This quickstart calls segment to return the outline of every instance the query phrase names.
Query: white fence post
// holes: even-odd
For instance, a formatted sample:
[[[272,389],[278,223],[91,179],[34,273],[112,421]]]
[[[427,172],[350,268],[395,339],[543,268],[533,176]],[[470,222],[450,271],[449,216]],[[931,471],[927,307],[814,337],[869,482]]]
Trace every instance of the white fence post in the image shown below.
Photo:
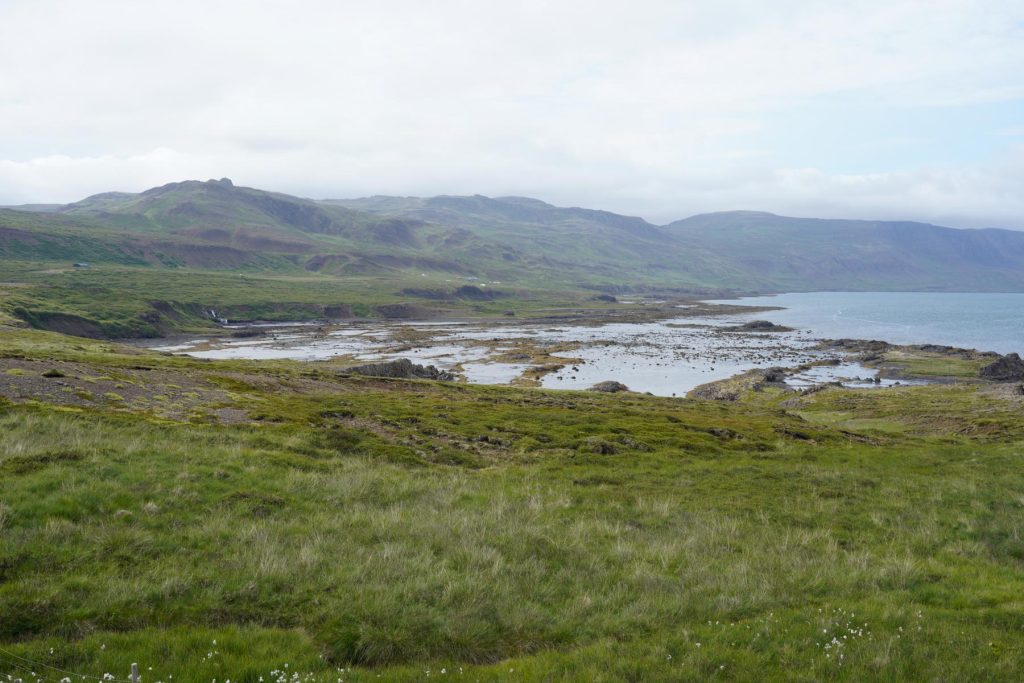
[[[131,663],[131,683],[139,683],[138,665],[137,663]]]

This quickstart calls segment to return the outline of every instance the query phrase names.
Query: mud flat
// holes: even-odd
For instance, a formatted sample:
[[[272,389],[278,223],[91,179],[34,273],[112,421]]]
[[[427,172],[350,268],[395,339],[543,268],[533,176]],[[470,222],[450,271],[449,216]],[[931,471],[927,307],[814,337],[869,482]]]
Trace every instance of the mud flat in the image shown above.
[[[563,310],[522,320],[383,321],[336,324],[267,326],[233,331],[234,338],[205,338],[157,346],[157,350],[214,359],[289,359],[334,363],[339,365],[405,359],[454,373],[461,381],[484,384],[506,384],[580,390],[610,379],[624,384],[632,390],[664,396],[681,396],[696,387],[755,369],[779,366],[804,368],[786,381],[795,388],[831,382],[864,387],[892,386],[897,379],[874,380],[878,370],[861,363],[855,355],[840,348],[829,348],[803,331],[789,329],[762,331],[747,324],[754,318],[766,316],[766,308],[687,302],[655,303],[622,311]]]

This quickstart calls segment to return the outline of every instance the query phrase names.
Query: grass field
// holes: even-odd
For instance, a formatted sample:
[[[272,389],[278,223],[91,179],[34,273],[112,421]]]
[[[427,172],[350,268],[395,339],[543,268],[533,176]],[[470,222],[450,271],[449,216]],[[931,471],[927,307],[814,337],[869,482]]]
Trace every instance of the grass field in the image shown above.
[[[66,264],[30,262],[4,262],[0,268],[0,316],[23,319],[35,327],[98,337],[152,337],[181,332],[208,331],[214,327],[209,311],[234,319],[283,321],[355,317],[387,317],[381,306],[403,304],[414,307],[421,318],[432,310],[449,311],[457,315],[501,315],[506,311],[524,314],[550,306],[585,303],[594,307],[593,292],[566,291],[545,285],[535,290],[532,283],[510,283],[496,288],[505,295],[490,301],[428,299],[403,293],[406,288],[451,291],[467,283],[460,278],[437,273],[400,276],[352,276],[342,279],[305,272],[286,274],[258,271],[235,273],[201,270],[114,266],[75,269]]]
[[[4,394],[0,419],[0,674],[55,681],[69,673],[125,677],[131,662],[141,663],[145,681],[248,681],[291,680],[448,680],[1015,680],[1024,666],[1024,467],[1022,405],[976,386],[909,388],[858,392],[832,389],[794,400],[766,392],[735,404],[341,377],[330,364],[204,362],[38,332],[3,330],[0,348]],[[13,387],[15,382],[66,382],[79,375],[120,384],[121,401],[97,396],[89,406],[61,406]],[[171,419],[173,396],[191,396],[186,417]]]

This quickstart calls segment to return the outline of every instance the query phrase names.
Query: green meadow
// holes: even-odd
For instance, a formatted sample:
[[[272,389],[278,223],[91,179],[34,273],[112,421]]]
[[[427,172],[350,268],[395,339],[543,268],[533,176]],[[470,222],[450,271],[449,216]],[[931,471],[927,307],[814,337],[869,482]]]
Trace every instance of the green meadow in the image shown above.
[[[144,681],[667,680],[1017,680],[1024,667],[1024,416],[1021,400],[981,383],[855,391],[832,388],[803,396],[764,391],[732,403],[350,377],[329,363],[203,362],[48,333],[0,329],[0,671],[1,675],[54,682],[69,674],[126,678],[131,662],[139,662]]]
[[[159,268],[102,264],[79,270],[58,262],[0,262],[0,320],[20,319],[37,328],[105,338],[157,337],[173,333],[210,332],[216,329],[209,310],[233,319],[283,321],[361,317],[421,317],[433,314],[501,316],[507,311],[530,315],[552,307],[579,305],[601,307],[593,292],[551,287],[549,283],[537,281],[498,287],[499,295],[490,300],[426,298],[403,290],[449,292],[468,284],[464,279],[444,273],[411,273],[399,276],[354,276],[343,279],[298,270],[281,272],[262,270],[231,272],[183,268]],[[392,314],[388,306],[409,309]]]

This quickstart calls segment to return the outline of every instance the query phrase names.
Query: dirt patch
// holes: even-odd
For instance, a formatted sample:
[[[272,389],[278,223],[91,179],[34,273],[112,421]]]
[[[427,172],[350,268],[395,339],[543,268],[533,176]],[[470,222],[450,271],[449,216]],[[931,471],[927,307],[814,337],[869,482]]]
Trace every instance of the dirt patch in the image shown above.
[[[17,403],[33,401],[71,407],[90,408],[99,407],[148,412],[167,419],[187,419],[212,406],[229,402],[227,393],[203,381],[196,380],[187,374],[157,370],[103,368],[68,362],[42,361],[15,359],[0,359],[0,396]],[[228,414],[229,419],[238,415]]]
[[[389,429],[384,425],[379,422],[364,417],[350,416],[336,418],[337,423],[344,426],[352,429],[361,430],[374,434],[387,440],[394,440],[395,430]]]
[[[212,414],[222,424],[243,424],[251,421],[249,414],[244,410],[228,407],[215,409]]]
[[[1024,383],[999,383],[982,388],[981,392],[986,395],[1013,402],[1018,405],[1024,405]]]

